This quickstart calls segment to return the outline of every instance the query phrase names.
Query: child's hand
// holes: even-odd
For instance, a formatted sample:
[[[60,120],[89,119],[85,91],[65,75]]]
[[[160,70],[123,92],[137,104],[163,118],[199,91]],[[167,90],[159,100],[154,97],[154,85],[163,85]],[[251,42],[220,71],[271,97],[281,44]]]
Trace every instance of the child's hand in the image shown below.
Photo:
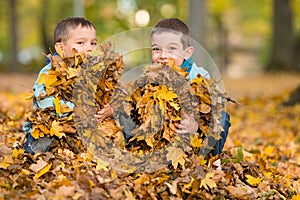
[[[180,124],[175,124],[176,128],[177,126],[176,133],[181,134],[193,133],[197,132],[198,128],[198,124],[194,118],[194,116],[192,115],[184,114]]]
[[[109,105],[111,104],[105,104],[103,109],[102,109],[98,111],[97,112],[94,116],[98,121],[99,122],[101,122],[108,117],[113,116],[113,108]]]

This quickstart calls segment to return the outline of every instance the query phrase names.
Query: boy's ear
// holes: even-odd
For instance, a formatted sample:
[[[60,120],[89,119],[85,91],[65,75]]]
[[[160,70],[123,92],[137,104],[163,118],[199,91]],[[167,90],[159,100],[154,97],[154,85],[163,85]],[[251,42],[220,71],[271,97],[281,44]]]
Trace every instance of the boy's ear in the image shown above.
[[[185,59],[187,59],[191,57],[192,57],[192,56],[194,52],[194,48],[191,46],[190,46],[186,48],[185,51],[186,54]]]
[[[56,52],[62,57],[63,57],[63,46],[61,42],[56,42],[54,47],[55,47]]]

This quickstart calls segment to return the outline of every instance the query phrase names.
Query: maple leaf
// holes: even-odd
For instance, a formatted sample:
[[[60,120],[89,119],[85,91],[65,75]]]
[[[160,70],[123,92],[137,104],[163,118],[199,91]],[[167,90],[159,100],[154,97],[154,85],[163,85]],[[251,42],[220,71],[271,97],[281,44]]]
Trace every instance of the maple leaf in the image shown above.
[[[199,134],[193,134],[195,135],[190,135],[190,145],[195,148],[200,148],[202,145],[203,141],[200,137],[199,139]]]
[[[168,89],[165,85],[161,85],[161,87],[157,90],[156,91],[153,95],[154,95],[154,98],[159,98],[157,99],[163,100],[170,101],[176,98],[177,98],[177,96],[173,91]]]
[[[214,175],[214,173],[210,172],[206,174],[205,178],[201,180],[200,188],[204,187],[207,190],[209,190],[210,187],[211,189],[217,187],[217,186],[215,182],[212,178]]]
[[[168,152],[166,156],[168,161],[172,161],[172,164],[175,169],[177,169],[179,163],[184,169],[185,159],[187,156],[180,148],[176,148],[176,147],[171,146],[166,148]]]
[[[59,138],[63,137],[64,136],[66,135],[61,131],[63,131],[63,127],[59,125],[61,124],[55,120],[54,120],[51,125],[50,131],[50,135],[52,136],[54,135],[58,137]]]

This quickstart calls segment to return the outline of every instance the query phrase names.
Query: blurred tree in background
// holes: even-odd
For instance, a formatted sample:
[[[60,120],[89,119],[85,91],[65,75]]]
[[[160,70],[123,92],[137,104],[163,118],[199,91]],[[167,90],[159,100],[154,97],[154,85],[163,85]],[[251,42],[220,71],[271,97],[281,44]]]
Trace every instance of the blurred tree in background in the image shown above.
[[[273,17],[272,46],[270,60],[267,66],[267,70],[296,70],[296,40],[293,23],[293,14],[292,10],[293,10],[292,0],[274,0],[273,7]]]
[[[287,64],[289,68],[299,69],[300,63],[299,51],[300,47],[300,0],[246,0],[242,1],[234,0],[216,0],[212,1],[202,0],[166,0],[162,1],[152,0],[66,0],[29,0],[25,1],[17,0],[1,0],[0,5],[0,24],[1,28],[0,37],[0,71],[13,71],[28,72],[37,71],[45,64],[45,55],[53,51],[52,33],[57,22],[66,17],[75,14],[75,5],[82,1],[84,6],[84,15],[96,25],[100,42],[120,32],[141,27],[151,27],[162,18],[171,17],[177,17],[190,24],[192,32],[192,37],[207,49],[214,59],[219,67],[225,71],[228,64],[232,62],[232,58],[239,53],[249,53],[259,59],[260,65],[268,65],[267,69],[288,69],[278,64],[284,47],[290,49],[285,53],[293,56],[294,64]],[[288,13],[289,16],[280,18],[279,27],[283,27],[282,23],[291,28],[275,28],[278,20],[277,14],[281,15],[277,5],[278,4],[281,11]],[[291,31],[293,36],[289,38],[289,47],[285,44],[278,44],[286,39],[275,39],[283,34],[292,35],[286,31]],[[139,16],[144,16],[144,20]]]

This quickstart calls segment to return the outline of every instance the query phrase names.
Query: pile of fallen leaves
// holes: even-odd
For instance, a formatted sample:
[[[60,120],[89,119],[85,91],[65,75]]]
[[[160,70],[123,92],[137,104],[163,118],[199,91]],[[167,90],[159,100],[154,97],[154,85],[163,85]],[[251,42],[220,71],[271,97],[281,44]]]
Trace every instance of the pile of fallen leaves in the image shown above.
[[[135,150],[154,151],[159,149],[169,143],[175,143],[174,139],[176,135],[175,132],[176,128],[175,124],[180,122],[185,114],[193,116],[198,123],[200,131],[189,135],[193,141],[188,142],[187,146],[192,146],[198,152],[200,148],[212,148],[203,142],[204,138],[213,137],[219,140],[219,134],[222,129],[219,119],[221,115],[220,112],[224,107],[225,95],[217,90],[212,80],[207,80],[199,75],[190,84],[181,67],[174,66],[170,61],[168,65],[153,65],[147,66],[143,75],[132,83],[127,86],[125,93],[129,95],[122,98],[117,95],[116,99],[119,100],[119,106],[125,100],[129,101],[131,109],[124,109],[124,112],[134,120],[137,126],[132,132],[133,136],[128,143],[136,146]],[[122,109],[118,107],[117,110]]]
[[[259,99],[254,100],[246,99],[241,101],[242,109],[235,105],[231,112],[233,125],[230,138],[236,143],[242,142],[244,147],[227,149],[219,156],[206,161],[203,157],[194,155],[186,160],[184,167],[166,167],[151,173],[142,172],[136,173],[126,173],[110,169],[100,160],[95,160],[93,155],[88,152],[76,154],[66,148],[60,148],[56,151],[33,155],[24,153],[22,149],[14,148],[22,136],[20,128],[24,120],[22,116],[23,110],[15,107],[24,107],[25,104],[16,104],[13,99],[1,93],[1,100],[8,103],[1,105],[0,152],[0,191],[2,199],[120,199],[170,199],[174,198],[183,199],[195,198],[202,199],[299,199],[300,184],[299,169],[300,158],[299,149],[299,117],[300,105],[290,108],[280,107],[280,97],[265,100]],[[261,127],[262,122],[254,126],[262,118],[267,118],[270,123],[264,123],[265,129]],[[277,121],[286,119],[290,120],[281,121],[280,127]],[[256,113],[259,108],[260,114]],[[278,113],[277,117],[273,113]]]

